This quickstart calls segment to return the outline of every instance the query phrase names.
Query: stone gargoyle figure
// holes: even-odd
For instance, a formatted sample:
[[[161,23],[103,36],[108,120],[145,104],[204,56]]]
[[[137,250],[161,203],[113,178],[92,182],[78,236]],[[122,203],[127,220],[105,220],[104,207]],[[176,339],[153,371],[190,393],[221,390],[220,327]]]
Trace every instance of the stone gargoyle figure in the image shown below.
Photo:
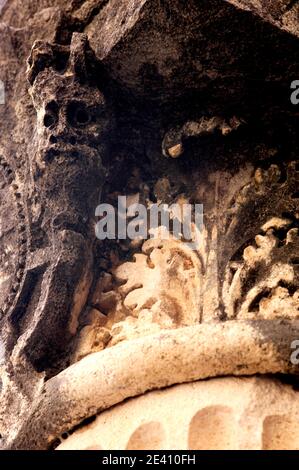
[[[107,149],[107,135],[111,129],[112,115],[105,97],[99,89],[100,79],[95,69],[95,63],[85,35],[74,33],[70,46],[54,45],[40,41],[34,43],[28,63],[29,90],[37,117],[36,129],[28,162],[27,180],[23,187],[23,195],[16,182],[16,177],[4,159],[1,166],[3,170],[2,195],[6,205],[7,220],[2,216],[4,223],[2,227],[4,243],[1,248],[1,266],[5,283],[1,283],[1,296],[4,300],[3,316],[9,319],[2,331],[3,351],[9,358],[2,375],[3,387],[3,403],[14,391],[15,399],[7,399],[5,421],[10,414],[21,414],[29,410],[31,401],[45,375],[52,375],[66,366],[69,346],[78,326],[78,318],[85,303],[92,281],[94,232],[94,212],[98,203],[105,175],[102,159]],[[23,365],[27,378],[22,376],[22,370],[15,380],[11,380],[11,370],[15,361]],[[19,252],[10,254],[8,247],[20,246]],[[13,230],[16,219],[18,223],[18,232]]]
[[[162,136],[161,157],[172,170],[153,177],[152,188],[141,181],[137,199],[151,205],[155,196],[161,202],[203,202],[206,206],[204,225],[197,250],[188,249],[182,241],[173,238],[148,240],[127,250],[122,259],[118,258],[108,267],[104,264],[99,274],[94,268],[95,225],[94,213],[105,176],[102,161],[108,150],[113,126],[113,113],[99,87],[96,61],[84,35],[74,32],[70,46],[35,42],[29,61],[29,91],[37,116],[36,130],[29,159],[26,193],[20,195],[17,185],[13,186],[14,176],[4,163],[3,180],[11,186],[12,206],[25,221],[20,227],[23,244],[19,282],[14,296],[4,313],[10,318],[3,335],[3,347],[8,358],[3,375],[5,412],[2,417],[3,427],[11,429],[10,434],[3,437],[3,448],[49,449],[57,446],[65,435],[72,434],[89,419],[129,398],[138,396],[152,390],[213,377],[284,373],[298,373],[298,366],[290,361],[291,343],[298,338],[298,197],[298,162],[293,160],[264,168],[254,161],[242,166],[238,162],[232,172],[209,163],[186,173],[179,164],[190,139],[212,138],[219,132],[223,139],[238,130],[242,119],[199,116]],[[18,422],[12,418],[16,412],[24,417]],[[11,390],[15,390],[16,398],[10,404]],[[184,180],[184,191],[177,190]]]
[[[42,328],[31,332],[27,350],[32,362],[44,369],[43,361],[47,361],[60,350],[65,352],[65,343],[67,336],[75,333],[78,317],[87,297],[91,282],[92,259],[92,248],[95,237],[94,226],[94,215],[105,174],[102,162],[107,134],[111,127],[111,118],[105,98],[94,83],[90,82],[91,73],[90,69],[92,62],[86,36],[74,33],[69,50],[38,42],[34,44],[29,62],[28,78],[31,85],[30,94],[37,113],[36,148],[30,161],[31,192],[29,197],[32,202],[30,209],[31,222],[39,229],[39,245],[50,247],[49,266],[45,273],[46,285],[42,288],[43,296],[43,304],[37,316],[38,307],[35,312],[35,318]],[[66,338],[54,331],[66,331]]]
[[[107,133],[111,125],[111,119],[104,96],[89,80],[91,59],[86,36],[75,33],[68,51],[39,42],[34,44],[29,62],[28,78],[31,85],[30,92],[37,115],[37,124],[34,144],[36,149],[30,162],[31,191],[30,198],[32,204],[30,209],[32,224],[38,225],[40,233],[39,244],[50,246],[49,260],[51,261],[46,273],[42,306],[35,311],[35,319],[42,327],[30,332],[30,338],[27,349],[33,363],[43,363],[43,357],[47,362],[53,353],[57,358],[57,352],[64,351],[68,336],[75,333],[78,316],[85,302],[91,282],[92,258],[92,248],[95,236],[93,219],[105,173],[102,164]],[[66,62],[62,62],[66,53]]]

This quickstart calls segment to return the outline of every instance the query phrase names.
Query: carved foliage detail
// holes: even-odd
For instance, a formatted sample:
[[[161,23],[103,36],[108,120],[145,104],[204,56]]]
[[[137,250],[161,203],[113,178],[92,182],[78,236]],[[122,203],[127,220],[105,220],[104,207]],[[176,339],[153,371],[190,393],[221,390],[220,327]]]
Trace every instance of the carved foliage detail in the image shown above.
[[[92,351],[100,350],[107,346],[112,346],[121,341],[157,332],[161,329],[170,329],[199,323],[201,319],[201,263],[196,253],[176,239],[162,240],[155,239],[144,242],[141,253],[134,255],[134,260],[120,264],[111,273],[107,273],[100,278],[92,297],[92,309],[88,312],[87,325],[82,328],[77,346],[76,359],[80,358]]]
[[[228,318],[273,318],[280,317],[293,318],[299,316],[299,239],[298,232],[299,228],[298,195],[295,190],[298,185],[298,174],[296,162],[290,162],[284,178],[279,166],[273,165],[267,170],[258,169],[255,174],[254,182],[244,187],[235,200],[235,213],[227,230],[232,234],[238,229],[238,215],[245,209],[259,212],[257,222],[264,220],[254,236],[237,249],[226,266],[225,277],[222,291],[225,308]],[[248,224],[256,225],[256,219],[249,220]],[[260,199],[264,205],[258,206]]]

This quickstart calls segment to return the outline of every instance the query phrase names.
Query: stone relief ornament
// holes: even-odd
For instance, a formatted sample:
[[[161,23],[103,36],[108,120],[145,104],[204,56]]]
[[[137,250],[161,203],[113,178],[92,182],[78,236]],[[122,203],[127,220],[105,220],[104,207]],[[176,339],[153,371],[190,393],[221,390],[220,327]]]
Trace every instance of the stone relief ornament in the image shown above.
[[[5,161],[4,157],[0,157],[0,316],[2,317],[8,313],[15,304],[17,298],[20,291],[25,269],[28,246],[26,213],[21,194],[14,174],[8,163]]]
[[[76,332],[78,316],[85,302],[92,279],[91,272],[93,261],[92,248],[94,239],[93,221],[94,211],[105,175],[102,160],[105,150],[105,139],[111,126],[111,116],[105,99],[92,78],[90,61],[92,53],[89,49],[86,36],[74,33],[70,47],[54,45],[37,41],[34,45],[28,63],[28,77],[30,84],[30,93],[37,115],[37,122],[30,162],[29,199],[29,214],[34,233],[31,249],[32,271],[40,270],[42,274],[36,288],[41,294],[34,308],[32,328],[27,329],[26,353],[36,368],[42,370],[45,366],[45,361],[50,365],[52,357],[65,353],[66,344]],[[42,250],[44,259],[39,259]]]
[[[243,187],[233,200],[233,206],[229,207],[226,229],[228,236],[236,237],[236,233],[240,232],[238,222],[245,216],[241,214],[249,213],[253,219],[253,224],[243,226],[242,236],[249,239],[241,244],[231,258],[226,268],[225,280],[223,284],[223,297],[228,318],[298,318],[299,313],[298,282],[298,239],[299,219],[298,215],[299,203],[298,193],[299,179],[298,163],[294,161],[287,164],[285,170],[277,165],[272,165],[266,170],[259,168],[255,171],[253,181]],[[256,234],[252,236],[252,230],[256,230]]]
[[[154,10],[148,0],[133,2],[99,2],[72,2],[64,12],[56,5],[34,15],[28,24],[49,22],[51,34],[0,24],[0,41],[8,41],[4,65],[12,53],[27,58],[27,85],[21,98],[12,106],[15,121],[28,120],[14,130],[18,153],[0,151],[0,388],[2,408],[0,415],[0,449],[54,449],[72,446],[134,449],[154,445],[158,448],[179,442],[190,450],[211,446],[277,448],[276,426],[283,434],[282,442],[298,442],[286,427],[290,421],[299,435],[295,420],[298,408],[297,392],[281,382],[281,376],[298,376],[298,363],[291,360],[292,346],[299,338],[299,166],[296,154],[298,145],[292,112],[279,102],[272,106],[273,85],[286,89],[281,77],[285,64],[296,61],[298,44],[268,19],[259,24],[257,17],[232,6],[243,1],[226,0],[220,10],[215,3],[189,1],[187,10],[180,1],[160,2]],[[96,238],[96,209],[101,202],[116,208],[117,198],[126,196],[133,205],[144,205],[146,218],[153,205],[203,206],[203,223],[192,248],[159,222],[154,238]],[[274,45],[283,52],[278,64],[272,62]],[[253,38],[252,30],[267,38],[265,45]],[[246,68],[253,56],[252,74]],[[8,88],[5,98],[8,103],[12,93]],[[269,390],[273,401],[263,399]],[[281,130],[285,118],[289,130]],[[191,226],[196,228],[194,211]],[[96,434],[103,429],[100,442]],[[179,430],[175,419],[183,423]]]
[[[111,111],[94,78],[92,54],[85,36],[81,34],[74,34],[70,47],[38,41],[33,45],[28,64],[29,91],[37,116],[36,126],[30,149],[27,175],[20,182],[4,158],[0,158],[1,198],[0,202],[1,238],[0,251],[1,261],[0,308],[3,319],[2,338],[9,365],[3,373],[3,402],[7,401],[7,410],[12,407],[12,414],[22,412],[17,408],[30,399],[30,393],[24,397],[24,382],[32,379],[32,391],[42,381],[45,374],[51,375],[62,368],[72,340],[77,330],[79,316],[87,298],[92,281],[94,230],[94,212],[105,176],[102,159],[106,151],[105,139],[111,127]],[[9,369],[16,363],[22,363],[27,369],[27,377],[12,378]],[[14,388],[14,399],[8,398]]]

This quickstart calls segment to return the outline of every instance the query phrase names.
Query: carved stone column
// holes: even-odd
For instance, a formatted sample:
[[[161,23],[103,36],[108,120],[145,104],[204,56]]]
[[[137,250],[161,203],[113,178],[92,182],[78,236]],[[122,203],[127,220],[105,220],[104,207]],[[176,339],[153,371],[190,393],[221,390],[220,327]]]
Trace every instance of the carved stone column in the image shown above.
[[[257,2],[215,0],[183,2],[172,0],[66,2],[62,0],[40,2],[9,0],[0,7],[0,79],[5,87],[5,104],[0,105],[0,288],[1,448],[6,449],[299,449],[296,343],[299,339],[299,170],[298,111],[290,102],[291,82],[299,78],[297,4],[273,0],[268,6]],[[142,204],[148,213],[153,205],[203,205],[203,223],[192,246],[160,223],[151,239],[149,226],[146,240],[123,238],[100,240],[96,238],[96,208],[101,201],[119,211],[118,196],[126,196],[128,204]],[[197,231],[193,211],[191,227]]]

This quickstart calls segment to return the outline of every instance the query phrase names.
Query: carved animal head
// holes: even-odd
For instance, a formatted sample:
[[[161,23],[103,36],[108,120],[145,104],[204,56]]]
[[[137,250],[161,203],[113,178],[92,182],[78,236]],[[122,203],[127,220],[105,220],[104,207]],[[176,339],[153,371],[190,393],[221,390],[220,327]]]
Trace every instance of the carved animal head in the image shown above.
[[[31,85],[30,92],[37,115],[37,134],[39,159],[41,164],[54,161],[57,157],[61,164],[66,157],[68,161],[75,161],[83,157],[94,158],[95,148],[100,152],[104,137],[110,129],[111,117],[104,95],[100,92],[95,83],[95,78],[92,70],[91,57],[92,53],[89,48],[87,39],[84,34],[74,33],[70,47],[50,44],[37,41],[33,46],[28,63],[28,79]]]
[[[37,124],[31,161],[32,174],[39,188],[38,193],[44,195],[44,206],[52,206],[45,215],[43,225],[50,223],[58,227],[75,226],[88,218],[95,211],[97,195],[101,188],[105,172],[102,163],[102,158],[107,149],[107,136],[111,129],[112,113],[103,93],[99,90],[97,62],[88,44],[87,38],[84,34],[74,33],[70,46],[65,46],[37,41],[33,46],[28,62],[28,79],[31,86],[29,90],[37,115]]]

